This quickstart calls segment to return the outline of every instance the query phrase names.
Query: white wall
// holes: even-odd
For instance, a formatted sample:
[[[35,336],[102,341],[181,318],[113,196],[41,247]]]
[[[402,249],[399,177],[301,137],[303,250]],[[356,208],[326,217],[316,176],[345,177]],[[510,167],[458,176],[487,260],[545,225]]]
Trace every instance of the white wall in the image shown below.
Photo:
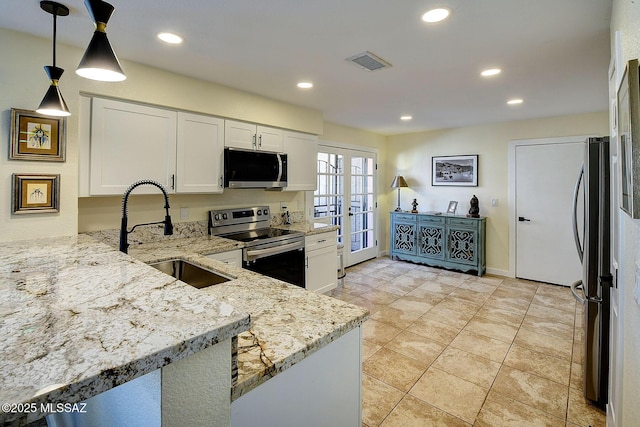
[[[508,142],[513,140],[593,134],[608,135],[608,112],[509,122],[487,125],[392,136],[388,138],[388,179],[398,173],[406,178],[409,188],[401,189],[401,207],[406,210],[411,208],[411,200],[417,199],[419,211],[446,211],[449,201],[457,200],[460,215],[468,212],[470,199],[474,194],[479,198],[480,216],[487,216],[487,270],[492,273],[508,275],[509,269],[508,167]],[[431,182],[431,166],[432,156],[479,154],[478,187],[432,187]],[[498,207],[491,207],[490,202],[493,198],[498,199]],[[397,197],[396,190],[388,189],[389,194]]]
[[[640,425],[640,405],[638,405],[638,396],[640,396],[640,307],[633,297],[636,270],[640,268],[640,220],[632,220],[627,214],[621,214],[620,233],[623,237],[620,249],[621,256],[618,280],[623,282],[623,294],[621,298],[623,302],[623,342],[624,348],[622,372],[622,413],[618,425],[623,426]],[[640,3],[628,0],[613,0],[613,6],[611,28],[612,52],[614,52],[615,32],[619,30],[621,44],[622,64],[631,59],[640,58]],[[633,162],[640,161],[639,153],[633,153]]]

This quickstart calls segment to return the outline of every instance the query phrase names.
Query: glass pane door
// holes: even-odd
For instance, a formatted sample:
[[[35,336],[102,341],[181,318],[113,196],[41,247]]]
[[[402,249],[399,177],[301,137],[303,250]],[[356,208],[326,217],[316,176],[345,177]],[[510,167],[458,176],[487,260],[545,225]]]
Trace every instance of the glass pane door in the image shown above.
[[[350,231],[349,265],[354,264],[375,257],[376,253],[376,241],[374,231],[375,198],[374,192],[375,162],[373,156],[351,156],[351,171],[350,204],[348,210],[350,221],[349,233]]]
[[[376,207],[375,196],[376,160],[374,154],[355,150],[343,149],[334,147],[320,146],[318,155],[317,188],[314,194],[314,220],[340,226],[338,233],[338,242],[344,244],[345,267],[376,257],[377,249],[375,223]]]

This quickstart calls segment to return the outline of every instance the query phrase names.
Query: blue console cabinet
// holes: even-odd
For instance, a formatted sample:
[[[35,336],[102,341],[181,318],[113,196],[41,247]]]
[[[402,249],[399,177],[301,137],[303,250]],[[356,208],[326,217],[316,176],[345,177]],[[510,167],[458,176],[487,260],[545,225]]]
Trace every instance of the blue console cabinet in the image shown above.
[[[441,267],[465,272],[474,271],[481,277],[486,271],[486,264],[485,251],[486,217],[470,218],[463,216],[441,215],[422,213],[415,214],[404,212],[391,212],[391,236],[390,255],[391,259],[410,261],[431,266]]]

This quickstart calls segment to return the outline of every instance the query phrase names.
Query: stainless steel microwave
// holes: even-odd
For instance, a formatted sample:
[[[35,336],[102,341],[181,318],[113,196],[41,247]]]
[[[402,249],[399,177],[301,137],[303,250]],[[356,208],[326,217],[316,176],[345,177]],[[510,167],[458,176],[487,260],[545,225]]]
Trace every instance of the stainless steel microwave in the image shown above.
[[[224,188],[283,188],[287,186],[287,154],[250,150],[246,150],[231,148],[224,148]]]

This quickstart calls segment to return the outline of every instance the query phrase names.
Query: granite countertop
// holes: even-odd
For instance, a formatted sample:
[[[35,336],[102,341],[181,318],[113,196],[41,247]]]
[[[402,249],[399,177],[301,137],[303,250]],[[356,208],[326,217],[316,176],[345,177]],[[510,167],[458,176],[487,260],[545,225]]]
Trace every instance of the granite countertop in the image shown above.
[[[203,255],[210,252],[207,243],[197,241],[208,238],[196,238],[167,240],[161,244],[161,252],[156,250],[157,243],[138,245],[129,249],[130,255],[144,262],[154,262],[176,258],[183,259],[234,278],[234,280],[199,290],[219,301],[241,309],[251,315],[251,325],[249,330],[238,335],[238,381],[232,387],[231,395],[234,400],[328,344],[364,322],[368,316],[368,310],[325,295],[307,291],[299,287],[221,262]],[[320,232],[335,231],[336,226],[318,227],[296,223],[293,227],[308,234],[316,234]]]
[[[0,403],[18,403],[39,405],[43,403],[75,403],[93,396],[183,358],[247,330],[251,321],[247,312],[238,310],[227,302],[191,287],[87,236],[76,236],[4,243],[0,250]],[[12,413],[3,408],[0,412],[0,424],[22,424],[42,418],[42,413]]]
[[[368,318],[368,310],[357,306],[212,259],[205,255],[243,248],[241,243],[214,236],[186,237],[132,245],[128,255],[85,234],[77,236],[5,243],[0,250],[0,403],[16,403],[79,402],[192,354],[227,338],[238,335],[238,378],[230,393],[234,400],[358,326]],[[176,258],[187,260],[230,277],[231,281],[199,290],[143,264]],[[280,226],[311,234],[333,231],[338,227],[309,223]],[[0,423],[24,423],[39,419],[44,414],[13,414],[0,411]]]

